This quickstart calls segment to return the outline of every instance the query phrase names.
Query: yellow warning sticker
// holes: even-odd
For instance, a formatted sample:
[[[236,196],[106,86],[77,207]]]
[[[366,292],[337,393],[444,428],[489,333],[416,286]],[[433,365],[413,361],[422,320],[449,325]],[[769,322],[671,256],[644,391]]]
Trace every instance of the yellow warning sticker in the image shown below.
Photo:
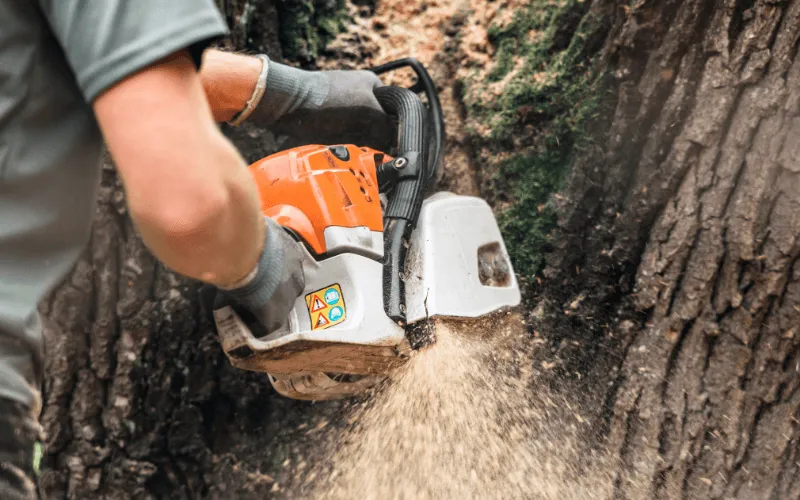
[[[310,316],[312,330],[318,330],[328,328],[344,321],[346,317],[346,309],[340,285],[334,284],[306,295],[305,298]]]

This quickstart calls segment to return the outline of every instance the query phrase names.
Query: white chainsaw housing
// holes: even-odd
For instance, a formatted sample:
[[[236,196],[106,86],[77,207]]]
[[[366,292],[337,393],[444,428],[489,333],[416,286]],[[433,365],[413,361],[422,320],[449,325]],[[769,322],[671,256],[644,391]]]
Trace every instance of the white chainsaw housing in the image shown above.
[[[503,239],[490,206],[480,198],[440,192],[425,200],[416,228],[411,237],[406,262],[405,285],[407,320],[409,324],[431,317],[475,318],[492,313],[505,306],[514,306],[520,302],[520,292]]]
[[[268,373],[273,387],[285,396],[297,399],[327,399],[344,397],[359,393],[382,379],[387,372],[405,360],[410,349],[404,328],[385,315],[383,298],[383,241],[381,233],[372,233],[365,228],[334,227],[325,231],[328,258],[318,261],[307,250],[303,264],[306,282],[305,290],[282,328],[258,339],[231,308],[216,309],[214,315],[223,348],[234,366]],[[520,304],[520,290],[491,207],[479,198],[439,192],[424,201],[417,226],[410,238],[405,270],[406,317],[409,324],[436,317],[474,318]],[[320,314],[329,314],[336,305],[343,308],[344,320],[315,330]],[[329,305],[325,294],[336,284],[341,290],[341,298]],[[323,308],[312,312],[317,305]]]

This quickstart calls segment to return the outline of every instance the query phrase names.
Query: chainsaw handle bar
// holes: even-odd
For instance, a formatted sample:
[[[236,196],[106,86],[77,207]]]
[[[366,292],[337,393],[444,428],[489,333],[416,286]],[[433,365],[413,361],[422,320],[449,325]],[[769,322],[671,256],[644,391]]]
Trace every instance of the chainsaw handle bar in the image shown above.
[[[388,114],[397,116],[398,120],[397,158],[402,158],[406,160],[403,167],[399,169],[396,183],[388,194],[388,204],[385,212],[383,281],[384,295],[384,308],[387,315],[395,321],[405,322],[405,295],[404,284],[401,278],[404,271],[406,248],[402,241],[408,237],[417,222],[429,177],[428,163],[429,143],[426,110],[420,99],[413,91],[404,88],[387,86],[375,89],[375,97]]]
[[[375,67],[370,70],[378,75],[409,66],[417,76],[417,81],[408,89],[415,94],[424,92],[430,107],[430,115],[429,126],[433,127],[429,153],[429,163],[427,175],[427,182],[430,186],[441,176],[443,147],[445,134],[445,127],[442,108],[434,82],[426,69],[417,59],[409,57],[393,61]]]
[[[403,325],[406,321],[405,292],[403,277],[406,257],[406,240],[417,223],[426,189],[437,181],[441,173],[441,160],[444,138],[444,123],[441,105],[432,79],[423,65],[413,58],[406,58],[386,63],[371,70],[378,75],[404,67],[410,67],[416,74],[418,81],[409,88],[386,86],[376,88],[374,92],[377,100],[387,114],[396,116],[398,124],[397,155],[390,168],[394,170],[384,218],[384,257],[383,272],[384,308],[387,316]],[[425,94],[431,111],[427,110],[418,95],[422,90]],[[406,160],[398,165],[397,160],[402,158]]]
[[[386,86],[375,89],[374,93],[379,103],[388,114],[398,116],[397,158],[405,158],[405,165],[399,170],[396,183],[388,198],[388,205],[383,217],[394,219],[399,218],[407,220],[413,225],[418,217],[428,178],[428,152],[429,148],[426,111],[418,96],[411,91],[403,88]]]

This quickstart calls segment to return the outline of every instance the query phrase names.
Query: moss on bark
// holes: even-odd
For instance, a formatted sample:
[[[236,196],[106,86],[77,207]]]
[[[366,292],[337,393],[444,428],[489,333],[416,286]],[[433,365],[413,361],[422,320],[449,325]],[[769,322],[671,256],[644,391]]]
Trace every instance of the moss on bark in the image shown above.
[[[313,66],[317,58],[329,42],[340,33],[344,31],[349,20],[347,8],[347,0],[215,0],[222,11],[231,30],[231,36],[227,38],[224,44],[229,49],[268,53],[272,58],[283,59],[305,66]],[[370,3],[374,0],[360,0]]]
[[[347,18],[346,0],[287,0],[277,4],[279,16],[280,30],[279,35],[285,58],[304,65],[313,64],[318,55],[333,38],[344,30]]]
[[[522,279],[530,279],[542,266],[542,255],[556,222],[554,199],[563,185],[575,154],[591,140],[586,127],[600,111],[600,88],[603,77],[593,69],[603,24],[586,13],[586,2],[575,0],[556,2],[537,0],[519,9],[505,24],[494,24],[488,29],[489,40],[494,48],[489,68],[477,67],[462,79],[469,132],[479,154],[478,162],[482,194],[493,202],[514,263]]]

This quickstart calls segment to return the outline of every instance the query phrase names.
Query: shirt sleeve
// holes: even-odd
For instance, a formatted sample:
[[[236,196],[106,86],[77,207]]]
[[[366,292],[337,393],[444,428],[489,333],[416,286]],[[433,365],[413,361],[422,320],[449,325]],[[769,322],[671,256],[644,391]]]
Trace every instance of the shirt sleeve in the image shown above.
[[[170,54],[183,49],[189,49],[198,69],[202,51],[216,39],[228,34],[228,27],[213,0],[39,0],[42,11],[71,66],[86,101],[91,102],[101,93],[121,80]]]

